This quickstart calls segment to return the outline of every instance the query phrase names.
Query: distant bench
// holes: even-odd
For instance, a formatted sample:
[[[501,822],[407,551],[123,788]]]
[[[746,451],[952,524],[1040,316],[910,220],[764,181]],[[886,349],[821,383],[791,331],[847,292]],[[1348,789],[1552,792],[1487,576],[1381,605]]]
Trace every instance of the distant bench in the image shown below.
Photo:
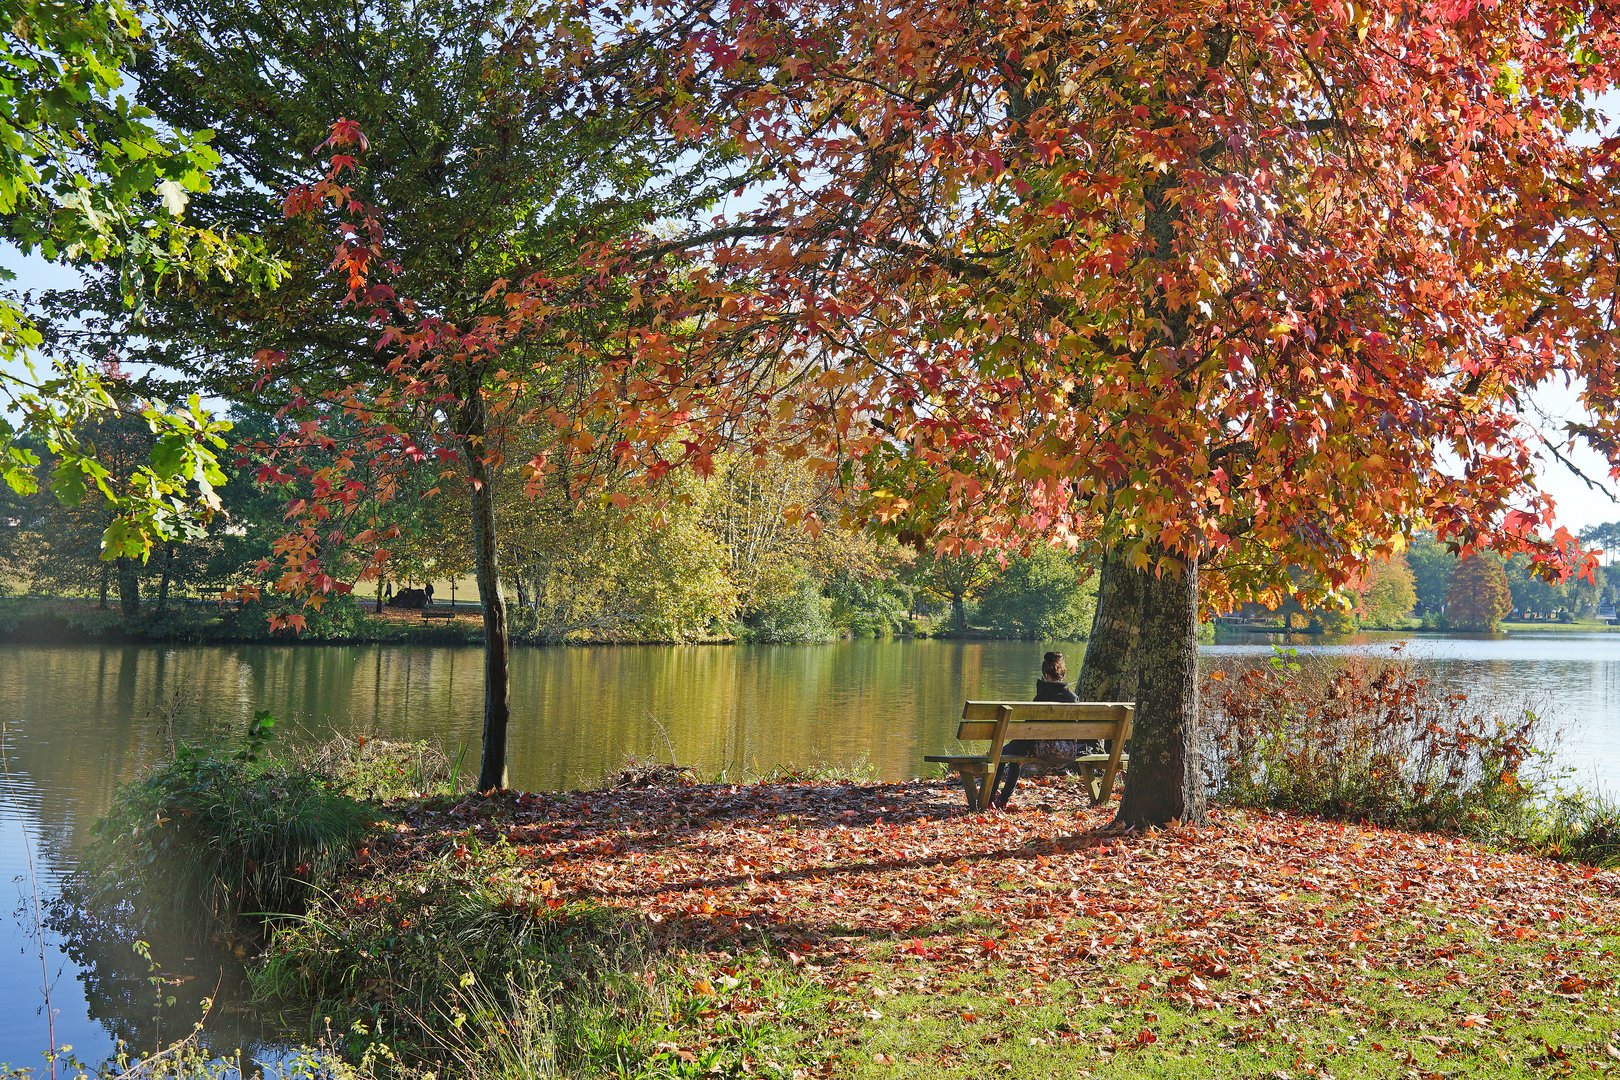
[[[453,610],[435,610],[423,609],[419,612],[423,621],[436,620],[450,620],[456,618],[456,612]]]
[[[959,741],[989,741],[986,753],[970,755],[928,755],[924,760],[946,764],[958,772],[971,810],[987,809],[995,784],[996,773],[1002,763],[1036,761],[1030,756],[1002,755],[1004,744],[1015,739],[1036,740],[1104,740],[1106,753],[1079,756],[1076,760],[1089,787],[1094,805],[1110,801],[1116,777],[1129,761],[1122,748],[1131,735],[1135,706],[1129,703],[1105,702],[1066,703],[967,701],[956,736]]]

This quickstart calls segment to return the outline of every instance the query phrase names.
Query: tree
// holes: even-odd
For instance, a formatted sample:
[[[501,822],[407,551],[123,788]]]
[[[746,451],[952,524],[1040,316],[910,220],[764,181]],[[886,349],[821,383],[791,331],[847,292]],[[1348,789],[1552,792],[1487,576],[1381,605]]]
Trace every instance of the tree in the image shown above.
[[[1413,539],[1407,554],[1408,563],[1412,570],[1418,614],[1438,616],[1444,609],[1446,597],[1459,561],[1455,551],[1437,541],[1430,532],[1420,532]]]
[[[928,521],[931,541],[976,550],[1035,537],[1105,549],[1141,578],[1139,719],[1120,825],[1139,826],[1202,815],[1193,666],[1200,580],[1212,608],[1287,591],[1290,565],[1337,589],[1430,520],[1445,543],[1527,550],[1569,569],[1566,533],[1540,534],[1551,505],[1536,487],[1538,437],[1521,392],[1556,373],[1582,380],[1595,424],[1574,433],[1616,447],[1615,375],[1605,356],[1612,310],[1614,208],[1606,197],[1615,149],[1587,96],[1617,84],[1617,30],[1574,4],[1234,8],[1223,1],[1094,7],[963,2],[878,5],[805,2],[740,8],[723,39],[708,26],[689,43],[690,87],[728,86],[738,115],[724,128],[776,182],[722,228],[710,275],[716,296],[747,296],[756,346],[816,380],[784,427],[828,457],[863,462],[866,478],[905,473],[915,485],[866,483],[864,511],[887,522]],[[674,124],[712,138],[709,117],[677,106]],[[736,318],[718,320],[734,345]]]
[[[1612,554],[1620,549],[1620,520],[1592,525],[1582,530],[1580,536],[1581,540],[1601,549],[1606,554]]]
[[[1561,586],[1534,574],[1530,561],[1526,556],[1516,555],[1508,561],[1504,569],[1511,596],[1511,610],[1521,617],[1534,618],[1551,618],[1565,607],[1565,594]]]
[[[678,437],[690,390],[610,357],[600,363],[584,349],[616,349],[641,332],[673,349],[661,319],[604,259],[582,270],[579,256],[705,204],[716,189],[680,173],[709,163],[720,147],[692,154],[646,122],[647,101],[611,78],[622,59],[593,48],[593,11],[551,4],[532,10],[496,0],[377,0],[359,5],[307,0],[245,8],[218,0],[169,2],[141,93],[158,115],[178,124],[207,118],[224,159],[213,205],[271,239],[298,271],[269,302],[225,288],[200,292],[154,319],[154,358],[175,362],[198,352],[224,357],[214,370],[219,385],[287,400],[299,425],[285,437],[273,477],[302,484],[278,584],[315,602],[351,589],[351,565],[367,580],[382,574],[399,524],[376,512],[421,469],[464,491],[485,628],[485,731],[479,790],[504,786],[509,703],[508,633],[497,507],[514,433],[531,436],[524,486],[572,502],[602,482],[585,470],[620,440],[593,402],[605,377],[644,384],[650,409],[633,427],[653,445]],[[310,182],[307,155],[319,143],[327,157],[324,175]],[[341,420],[358,429],[340,445],[324,430]],[[324,462],[316,468],[297,463],[309,451]],[[303,617],[292,613],[278,621],[297,628]]]
[[[940,553],[924,556],[918,563],[918,582],[924,590],[949,601],[951,609],[951,625],[953,630],[960,632],[968,630],[967,603],[979,595],[994,575],[997,566],[993,558],[982,553]]]
[[[1493,633],[1497,631],[1500,623],[1514,608],[1506,574],[1501,560],[1490,553],[1480,553],[1463,560],[1458,567],[1448,594],[1445,615],[1448,626],[1458,630]]]
[[[62,504],[43,491],[32,494],[27,525],[33,536],[33,555],[28,566],[31,590],[78,591],[94,581],[100,607],[106,607],[110,588],[117,591],[121,613],[127,617],[137,616],[141,607],[141,559],[123,555],[105,559],[102,539],[119,512],[114,502],[75,500]],[[138,410],[127,408],[88,419],[70,432],[76,444],[94,453],[88,460],[115,489],[126,485],[133,474],[149,461],[153,446],[152,434]]]
[[[1396,554],[1385,560],[1375,561],[1369,565],[1359,585],[1356,606],[1356,616],[1362,626],[1395,627],[1403,626],[1418,600],[1412,570],[1402,555]]]
[[[1028,555],[1011,559],[1008,566],[985,586],[979,609],[979,621],[994,631],[1005,635],[1031,640],[1053,640],[1076,639],[1088,632],[1093,621],[1095,593],[1081,582],[1079,567],[1073,558],[1046,546],[1033,548]]]
[[[125,55],[143,31],[136,10],[120,0],[67,4],[49,0],[10,0],[0,25],[0,118],[9,136],[0,142],[0,237],[21,253],[80,268],[110,267],[121,307],[137,310],[156,287],[208,276],[234,278],[250,289],[272,286],[282,271],[253,244],[185,221],[188,201],[207,188],[207,170],[218,161],[205,135],[165,126],[121,95]],[[103,497],[112,507],[100,542],[108,558],[145,559],[155,542],[193,531],[220,507],[213,488],[224,480],[216,458],[223,428],[194,402],[174,409],[148,397],[131,406],[126,385],[101,379],[95,363],[78,362],[64,348],[57,328],[39,323],[39,312],[10,288],[0,288],[0,476],[13,490],[26,495],[38,489],[39,453],[16,438],[22,436],[51,457],[49,490],[66,505]],[[149,432],[153,455],[116,482],[98,466],[94,449],[77,436],[93,418],[134,411]],[[43,351],[50,373],[41,377],[33,363]]]

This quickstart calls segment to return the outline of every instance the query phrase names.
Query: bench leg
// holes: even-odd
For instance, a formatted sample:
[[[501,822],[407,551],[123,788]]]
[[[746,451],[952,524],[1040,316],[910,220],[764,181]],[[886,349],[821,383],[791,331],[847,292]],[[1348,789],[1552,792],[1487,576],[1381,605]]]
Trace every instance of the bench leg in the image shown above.
[[[978,776],[966,770],[962,770],[958,773],[966,796],[968,810],[978,810],[983,808],[982,802],[988,799],[987,789],[989,778]]]
[[[1089,793],[1092,805],[1097,805],[1105,799],[1106,795],[1101,789],[1102,770],[1093,763],[1086,762],[1081,763],[1082,777]]]

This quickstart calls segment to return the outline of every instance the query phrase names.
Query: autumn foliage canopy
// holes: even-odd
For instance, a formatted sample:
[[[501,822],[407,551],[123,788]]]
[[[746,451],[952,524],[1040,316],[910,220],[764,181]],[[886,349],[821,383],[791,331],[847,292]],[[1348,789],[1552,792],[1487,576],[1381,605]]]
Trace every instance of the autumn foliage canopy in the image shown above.
[[[1126,566],[1184,580],[1183,597],[1143,602],[1144,651],[1192,641],[1191,606],[1280,599],[1302,579],[1342,587],[1426,522],[1456,547],[1530,552],[1554,574],[1591,570],[1536,482],[1550,452],[1526,395],[1548,380],[1575,384],[1594,421],[1571,430],[1620,466],[1612,337],[1619,260],[1612,190],[1620,144],[1595,102],[1620,82],[1615,5],[1557,0],[1258,4],[1247,1],[745,0],[698,8],[661,2],[574,8],[540,49],[556,116],[626,116],[626,139],[655,141],[657,168],[692,190],[732,190],[686,212],[570,232],[573,257],[497,279],[465,317],[422,307],[389,285],[388,216],[364,197],[365,136],[351,120],[333,126],[326,176],[289,197],[288,213],[329,215],[341,232],[333,265],[378,325],[379,377],[327,398],[371,426],[371,406],[454,414],[451,445],[476,491],[499,459],[502,428],[548,424],[559,450],[528,462],[529,484],[578,483],[569,455],[599,453],[652,483],[680,465],[704,472],[725,444],[803,459],[842,484],[847,508],[947,554],[1050,543],[1108,551]],[[1141,686],[1137,779],[1173,771],[1196,818],[1196,698],[1187,655]],[[321,519],[354,514],[353,481],[339,473],[299,509],[306,527],[282,584],[328,588],[318,548],[376,538]],[[394,419],[373,427],[372,449],[423,453]],[[563,371],[575,393],[524,398]],[[1182,750],[1154,766],[1149,733]],[[1185,816],[1168,805],[1135,816],[1145,821]],[[513,363],[540,342],[543,362]]]
[[[1609,6],[1565,3],[1033,3],[838,3],[736,4],[725,34],[698,35],[689,49],[689,80],[720,88],[731,113],[693,138],[731,137],[774,182],[705,263],[716,293],[742,297],[777,359],[803,380],[788,429],[822,451],[867,458],[875,479],[866,503],[877,518],[927,521],[943,545],[1035,536],[1122,544],[1137,564],[1198,554],[1215,574],[1212,602],[1285,588],[1284,564],[1306,565],[1336,583],[1371,554],[1390,552],[1421,515],[1445,538],[1564,555],[1559,533],[1543,541],[1554,507],[1535,487],[1540,439],[1524,407],[1524,391],[1548,379],[1579,379],[1597,424],[1581,433],[1615,459],[1611,330],[1615,273],[1613,170],[1620,139],[1604,133],[1591,96],[1616,84],[1620,45]]]
[[[871,517],[919,530],[944,550],[1040,541],[1121,544],[1138,565],[1200,554],[1212,603],[1286,589],[1288,561],[1341,583],[1371,556],[1394,550],[1419,516],[1457,543],[1538,550],[1569,565],[1549,499],[1535,488],[1543,451],[1523,395],[1545,379],[1578,379],[1597,422],[1577,433],[1613,452],[1615,383],[1608,349],[1616,266],[1610,186],[1619,139],[1604,135],[1592,95],[1616,84],[1620,49],[1609,8],[1572,3],[1251,5],[1243,2],[1095,4],[770,2],[698,14],[661,7],[601,20],[589,57],[619,56],[676,138],[735,148],[742,211],[580,245],[579,267],[503,282],[494,315],[465,326],[399,313],[373,271],[386,261],[385,231],[372,216],[349,226],[337,260],[361,303],[377,305],[403,387],[439,388],[411,365],[499,349],[590,309],[593,287],[631,282],[623,332],[590,345],[599,374],[591,402],[621,420],[618,451],[658,473],[680,459],[702,465],[720,440],[770,441],[841,469]],[[340,196],[362,134],[339,124],[328,178],[288,201],[295,212]]]

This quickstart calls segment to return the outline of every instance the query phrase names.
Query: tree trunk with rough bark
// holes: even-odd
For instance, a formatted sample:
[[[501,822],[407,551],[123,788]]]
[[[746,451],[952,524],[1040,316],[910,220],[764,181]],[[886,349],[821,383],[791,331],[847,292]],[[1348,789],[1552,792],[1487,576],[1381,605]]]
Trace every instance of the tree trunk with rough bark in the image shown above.
[[[463,449],[467,461],[474,542],[475,572],[483,612],[485,676],[482,752],[477,788],[482,793],[507,787],[507,748],[510,719],[509,627],[500,576],[495,508],[494,471],[490,464],[486,410],[479,389],[475,388],[469,393]]]
[[[108,607],[110,576],[110,564],[102,561],[99,571],[99,589],[98,608],[105,611]]]
[[[1137,670],[1142,601],[1146,575],[1131,569],[1113,549],[1104,556],[1099,573],[1095,613],[1075,691],[1081,701],[1135,701],[1137,694]]]
[[[968,627],[965,606],[965,596],[959,592],[951,595],[952,621],[953,628],[958,631],[966,631]]]
[[[1157,576],[1145,575],[1142,602],[1137,710],[1125,790],[1115,821],[1116,826],[1136,828],[1202,821],[1206,809],[1200,750],[1200,714],[1196,680],[1198,595],[1197,560],[1189,560],[1179,575],[1167,568]]]

